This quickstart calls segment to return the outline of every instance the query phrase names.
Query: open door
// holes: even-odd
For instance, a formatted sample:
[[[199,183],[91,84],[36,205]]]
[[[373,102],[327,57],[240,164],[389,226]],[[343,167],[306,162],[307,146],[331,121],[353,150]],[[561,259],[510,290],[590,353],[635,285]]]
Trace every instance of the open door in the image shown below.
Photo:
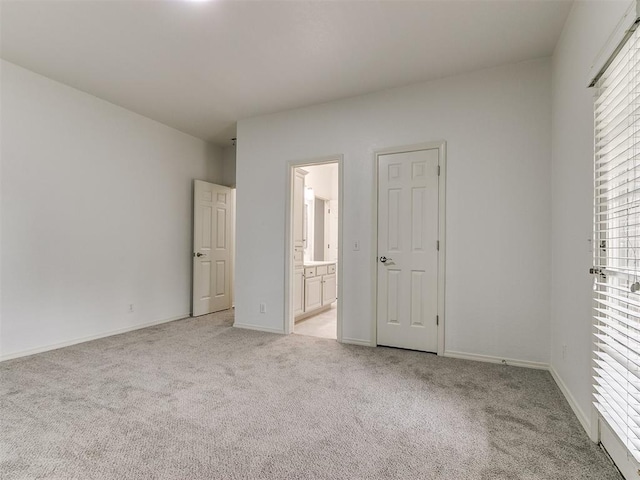
[[[194,227],[193,268],[193,294],[192,307],[193,317],[231,308],[231,233],[232,197],[230,188],[202,181],[195,180],[194,187]]]

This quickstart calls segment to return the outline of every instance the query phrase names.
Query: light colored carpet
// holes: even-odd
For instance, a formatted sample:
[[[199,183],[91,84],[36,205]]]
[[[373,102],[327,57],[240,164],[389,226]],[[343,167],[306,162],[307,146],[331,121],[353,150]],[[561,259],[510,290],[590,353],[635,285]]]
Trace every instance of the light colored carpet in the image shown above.
[[[604,480],[621,478],[598,447],[589,441],[548,372],[437,357],[433,355],[393,349],[340,345],[336,341],[298,335],[284,336],[230,328],[231,315],[226,313],[178,321],[0,364],[0,469],[2,479],[449,479],[591,479]]]

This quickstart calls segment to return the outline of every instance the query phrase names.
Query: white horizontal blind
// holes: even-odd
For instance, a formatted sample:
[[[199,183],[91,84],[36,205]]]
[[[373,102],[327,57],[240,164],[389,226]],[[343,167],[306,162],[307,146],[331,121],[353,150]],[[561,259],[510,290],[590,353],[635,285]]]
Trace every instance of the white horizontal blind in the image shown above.
[[[595,341],[594,364],[594,392],[596,408],[619,437],[636,460],[640,462],[640,291],[634,291],[637,285],[640,289],[640,273],[640,70],[639,35],[637,30],[628,40],[596,84],[597,92],[595,104],[595,200],[594,265],[603,271],[596,278],[594,292]]]

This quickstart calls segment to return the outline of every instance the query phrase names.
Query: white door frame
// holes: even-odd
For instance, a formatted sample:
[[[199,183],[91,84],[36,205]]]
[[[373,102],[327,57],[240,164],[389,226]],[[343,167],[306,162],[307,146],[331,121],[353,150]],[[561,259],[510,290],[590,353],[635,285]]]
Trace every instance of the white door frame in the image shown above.
[[[231,305],[231,309],[235,309],[235,269],[236,259],[235,255],[236,235],[236,206],[237,190],[235,186],[231,187],[231,191],[231,252],[230,275],[230,285]]]
[[[440,173],[438,183],[438,196],[439,200],[438,217],[438,237],[439,241],[438,262],[438,304],[437,309],[439,320],[437,331],[438,335],[438,342],[437,355],[444,355],[445,345],[445,272],[446,232],[445,228],[446,176],[446,142],[444,140],[403,146],[387,148],[375,151],[373,159],[374,167],[373,190],[373,197],[375,201],[375,207],[373,211],[372,245],[374,246],[374,254],[372,258],[372,272],[377,272],[378,266],[378,207],[379,201],[378,197],[379,191],[378,179],[379,171],[379,159],[381,155],[411,152],[425,150],[438,149],[438,164],[440,168]],[[372,297],[373,301],[371,330],[372,346],[377,346],[377,305],[378,293],[377,274],[374,274]]]
[[[306,160],[289,161],[286,166],[285,224],[285,275],[284,322],[283,329],[285,334],[291,334],[294,330],[293,302],[294,292],[294,286],[292,280],[293,267],[292,263],[293,253],[293,216],[292,212],[293,200],[293,179],[295,169],[300,168],[334,163],[338,163],[338,252],[337,269],[338,293],[337,316],[337,341],[342,343],[342,335],[343,327],[342,322],[343,302],[344,298],[343,293],[343,214],[344,209],[343,180],[343,154],[338,154]]]

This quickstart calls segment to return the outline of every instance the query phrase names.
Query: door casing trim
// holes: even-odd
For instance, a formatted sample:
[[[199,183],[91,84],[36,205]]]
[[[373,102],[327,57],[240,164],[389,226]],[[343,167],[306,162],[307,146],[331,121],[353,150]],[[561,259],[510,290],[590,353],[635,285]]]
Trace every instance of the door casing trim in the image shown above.
[[[374,152],[373,159],[373,197],[375,201],[372,210],[372,229],[371,236],[374,249],[371,261],[371,269],[373,273],[372,290],[372,301],[371,346],[377,346],[377,325],[378,279],[377,271],[378,265],[378,242],[379,174],[379,159],[381,155],[438,149],[438,164],[440,168],[440,174],[438,180],[438,238],[440,247],[438,253],[438,302],[437,309],[439,320],[437,329],[438,335],[437,355],[444,355],[445,349],[445,288],[446,230],[446,220],[445,216],[446,210],[446,140],[429,142],[381,149]]]

